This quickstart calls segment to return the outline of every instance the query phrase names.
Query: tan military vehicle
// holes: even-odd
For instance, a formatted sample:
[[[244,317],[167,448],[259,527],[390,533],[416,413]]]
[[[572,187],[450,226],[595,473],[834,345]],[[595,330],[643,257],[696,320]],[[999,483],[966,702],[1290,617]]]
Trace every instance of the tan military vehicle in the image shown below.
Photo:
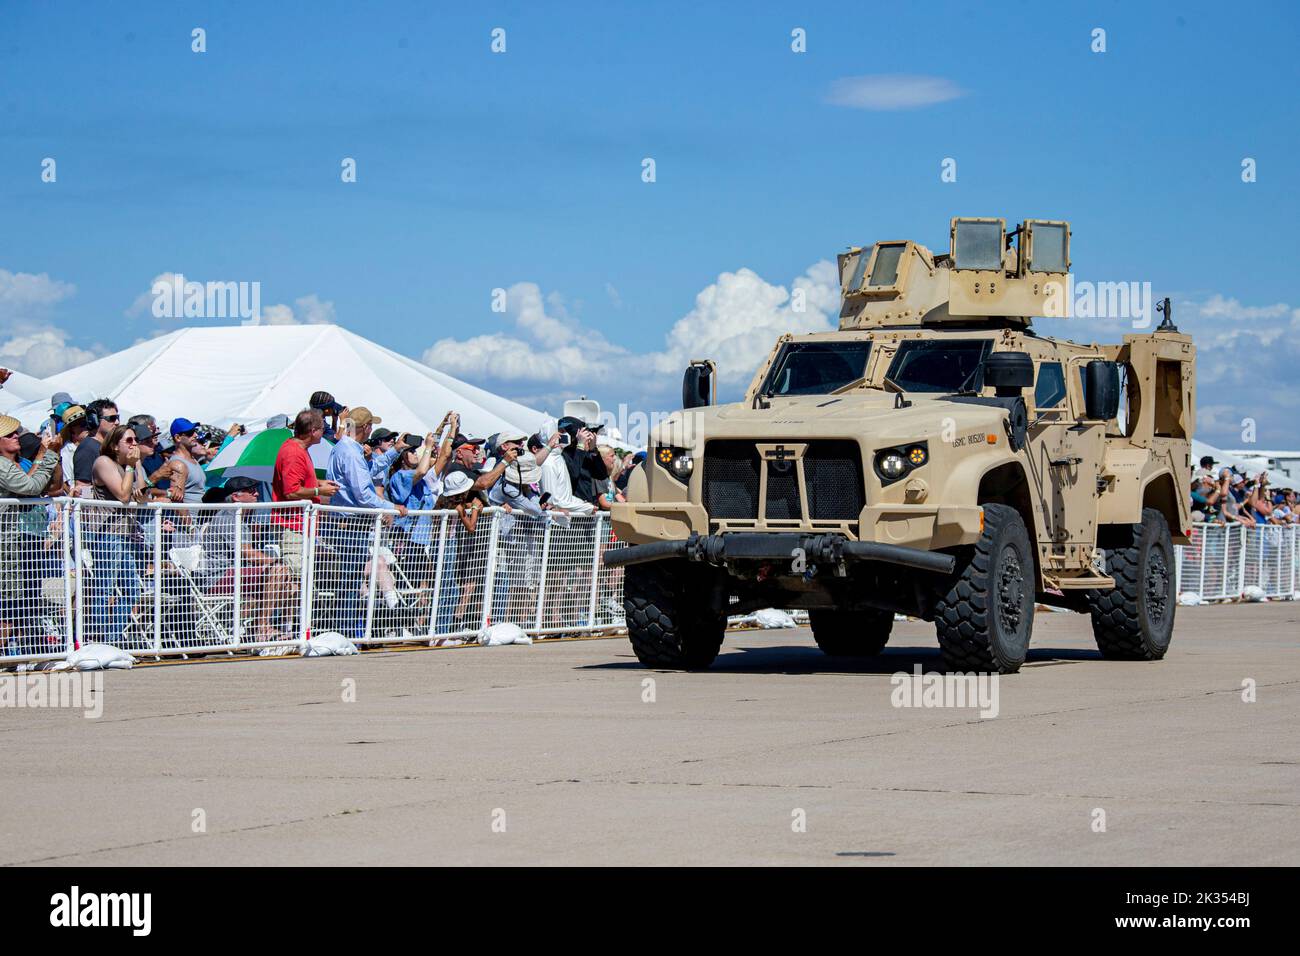
[[[1036,602],[1088,612],[1103,656],[1129,660],[1159,660],[1169,647],[1176,609],[1174,543],[1187,543],[1195,347],[1172,324],[1166,298],[1161,326],[1113,345],[1082,344],[1036,336],[1030,317],[1070,314],[1069,224],[1030,219],[1008,233],[1003,219],[958,219],[951,222],[949,251],[938,255],[912,241],[880,242],[839,255],[843,305],[838,332],[782,336],[739,403],[716,405],[713,362],[693,362],[685,373],[683,408],[653,431],[647,459],[629,481],[628,502],[613,507],[613,529],[627,547],[606,552],[606,565],[625,567],[624,600],[630,639],[644,665],[667,668],[706,668],[719,652],[727,616],[767,607],[807,609],[817,644],[830,655],[875,655],[887,644],[895,611],[933,621],[948,669],[1015,672],[1026,658]]]

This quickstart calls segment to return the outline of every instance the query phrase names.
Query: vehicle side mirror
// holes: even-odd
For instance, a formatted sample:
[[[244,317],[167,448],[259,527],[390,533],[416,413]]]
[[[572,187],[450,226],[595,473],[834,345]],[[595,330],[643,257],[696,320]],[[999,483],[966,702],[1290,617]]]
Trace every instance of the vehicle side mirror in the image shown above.
[[[1014,397],[1019,395],[1022,389],[1034,386],[1034,367],[1032,358],[1026,352],[993,352],[985,357],[983,364],[983,387],[993,387],[999,397]]]
[[[1084,376],[1085,384],[1085,414],[1089,420],[1107,420],[1115,418],[1118,413],[1120,398],[1120,387],[1119,368],[1117,363],[1101,360],[1094,360],[1087,363]]]
[[[682,401],[682,408],[687,409],[705,407],[711,404],[712,377],[714,369],[713,362],[692,362],[685,371],[683,380]]]

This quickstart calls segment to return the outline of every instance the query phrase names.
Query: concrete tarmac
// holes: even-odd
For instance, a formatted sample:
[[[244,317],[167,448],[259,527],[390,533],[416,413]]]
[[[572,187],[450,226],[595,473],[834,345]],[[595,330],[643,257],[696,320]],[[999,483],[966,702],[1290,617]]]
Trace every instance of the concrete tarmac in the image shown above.
[[[1114,663],[1099,659],[1086,616],[1039,612],[1028,666],[998,683],[998,716],[983,719],[977,709],[897,707],[891,673],[939,669],[934,630],[924,623],[899,623],[882,658],[848,663],[823,657],[806,630],[732,631],[713,670],[692,675],[641,669],[625,637],[519,646],[370,652],[354,658],[226,660],[144,667],[105,675],[103,716],[93,720],[72,709],[1,709],[0,863],[119,865],[435,864],[1300,865],[1300,603],[1179,608],[1173,649],[1162,663]]]

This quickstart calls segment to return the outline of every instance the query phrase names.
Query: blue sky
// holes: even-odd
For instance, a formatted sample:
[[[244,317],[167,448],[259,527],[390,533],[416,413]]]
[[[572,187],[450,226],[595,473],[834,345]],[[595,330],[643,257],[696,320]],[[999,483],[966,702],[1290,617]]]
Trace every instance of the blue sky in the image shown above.
[[[1297,446],[1295,410],[1276,398],[1300,378],[1300,297],[1287,264],[1296,222],[1297,13],[1291,4],[1252,4],[1244,14],[1206,3],[974,4],[685,4],[29,3],[7,0],[0,20],[0,361],[34,374],[174,328],[133,305],[160,273],[179,272],[194,280],[261,282],[263,304],[284,304],[295,321],[330,319],[390,347],[539,406],[585,391],[608,405],[671,405],[685,348],[713,346],[736,390],[789,316],[782,293],[826,280],[816,266],[850,244],[909,237],[943,249],[951,214],[1071,219],[1074,260],[1079,278],[1151,281],[1156,295],[1172,295],[1202,343],[1201,437],[1237,446],[1242,416],[1258,418],[1261,446]],[[903,74],[929,78],[958,96],[905,109],[862,109],[830,102],[837,80]],[[506,314],[490,311],[493,288],[511,289]],[[342,158],[357,159],[357,183],[340,182]],[[207,53],[191,52],[192,28],[207,30]],[[42,158],[57,160],[57,182],[41,182]],[[940,162],[957,160],[957,182],[940,182]],[[1242,158],[1256,159],[1258,181],[1241,182]],[[807,30],[807,53],[791,52],[793,28]],[[506,53],[492,54],[490,30],[506,30]],[[1090,50],[1095,27],[1106,29],[1106,53]],[[643,158],[655,159],[656,182],[641,181]]]

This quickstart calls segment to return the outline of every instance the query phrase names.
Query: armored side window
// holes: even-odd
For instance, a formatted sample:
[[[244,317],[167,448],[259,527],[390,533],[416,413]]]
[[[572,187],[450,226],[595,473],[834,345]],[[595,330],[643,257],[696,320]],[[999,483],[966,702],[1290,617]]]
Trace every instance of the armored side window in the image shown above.
[[[1063,369],[1059,362],[1049,362],[1040,364],[1035,390],[1034,404],[1037,409],[1047,409],[1057,407],[1066,397],[1066,387]]]

